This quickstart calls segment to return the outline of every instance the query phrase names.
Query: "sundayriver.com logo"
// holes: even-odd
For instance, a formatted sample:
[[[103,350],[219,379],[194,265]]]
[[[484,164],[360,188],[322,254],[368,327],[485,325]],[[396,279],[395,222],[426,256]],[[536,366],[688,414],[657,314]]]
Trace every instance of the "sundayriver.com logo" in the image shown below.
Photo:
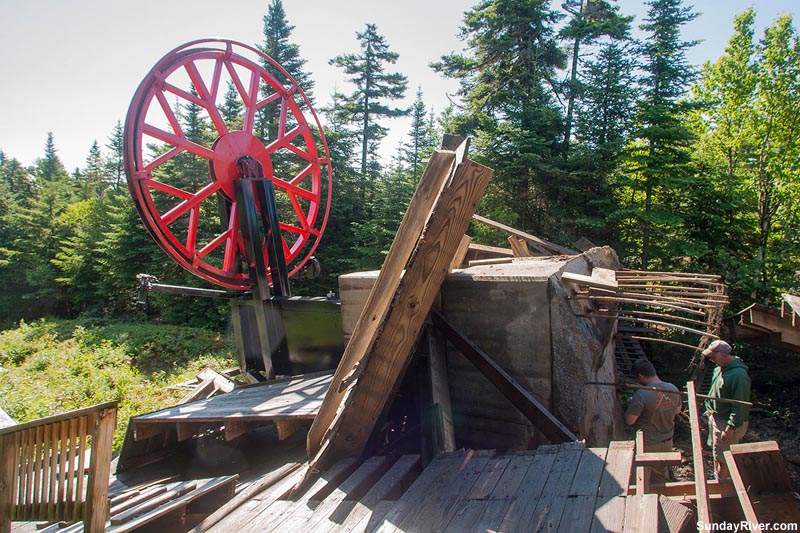
[[[698,531],[728,531],[732,532],[747,531],[755,532],[760,531],[798,531],[798,523],[752,523],[747,521],[735,522],[721,522],[708,524],[698,520],[697,525]]]

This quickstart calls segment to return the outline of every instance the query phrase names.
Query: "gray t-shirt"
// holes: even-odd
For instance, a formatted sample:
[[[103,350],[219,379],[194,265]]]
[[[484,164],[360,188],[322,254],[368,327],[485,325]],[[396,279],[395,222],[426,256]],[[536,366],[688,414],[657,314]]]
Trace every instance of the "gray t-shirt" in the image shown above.
[[[678,388],[671,383],[662,382],[649,385],[656,388],[674,390],[676,394],[642,389],[636,391],[631,398],[626,414],[640,415],[633,427],[637,430],[641,429],[644,433],[644,441],[651,443],[662,442],[672,437],[674,430],[674,418],[677,407],[681,405],[681,399]]]

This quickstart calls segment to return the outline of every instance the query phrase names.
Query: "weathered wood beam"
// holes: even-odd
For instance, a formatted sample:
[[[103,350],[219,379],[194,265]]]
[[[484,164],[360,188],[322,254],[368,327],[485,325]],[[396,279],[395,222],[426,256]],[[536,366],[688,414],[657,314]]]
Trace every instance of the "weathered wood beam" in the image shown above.
[[[475,220],[495,229],[501,230],[526,240],[533,245],[537,250],[541,250],[546,253],[549,252],[554,252],[567,255],[576,255],[577,252],[519,230],[479,215],[475,214],[471,217]]]
[[[695,481],[680,481],[676,482],[656,483],[650,483],[649,490],[650,493],[679,498],[696,498],[695,492],[696,488]],[[713,480],[707,482],[707,493],[709,497],[714,496],[734,496],[736,492],[731,480],[727,480],[719,481]],[[628,490],[628,494],[636,494],[636,489],[635,485],[631,485]]]
[[[680,466],[682,463],[682,457],[680,451],[675,451],[671,452],[649,452],[637,453],[635,460],[635,464],[638,466],[652,467],[665,466]]]
[[[431,398],[436,415],[434,422],[437,438],[437,452],[450,452],[455,450],[455,435],[453,421],[452,407],[447,376],[447,370],[445,348],[445,342],[436,328],[428,327],[427,332],[429,367],[431,386]]]
[[[731,479],[736,491],[736,494],[744,514],[753,531],[759,531],[760,522],[757,516],[752,502],[748,493],[748,488],[743,479],[733,455],[729,449],[723,452],[724,459],[728,468]]]
[[[286,479],[301,467],[301,463],[294,462],[286,464],[282,467],[263,476],[255,481],[229,501],[206,518],[199,524],[190,531],[193,533],[199,533],[203,531],[207,531],[214,525],[226,517],[239,507],[267,489]]]
[[[473,239],[467,235],[463,235],[450,266],[450,270],[456,269],[462,266],[469,251],[470,246]]]
[[[403,272],[429,217],[431,211],[456,161],[455,151],[437,150],[432,154],[397,232],[384,263],[357,322],[324,400],[307,436],[307,449],[310,457],[319,452],[326,434],[329,430],[344,396],[344,391],[341,386],[343,381],[354,369],[374,343],[380,326],[388,310],[399,285]]]
[[[508,399],[524,414],[529,421],[553,443],[577,441],[579,439],[538,401],[484,352],[471,341],[455,329],[438,311],[432,310],[431,315],[434,326],[442,332],[448,341],[452,344]]]
[[[711,524],[712,519],[708,496],[708,492],[702,453],[702,443],[700,433],[700,426],[695,387],[694,381],[688,381],[687,384],[691,434],[692,448],[695,482],[695,494],[697,498],[697,518],[705,524]]]
[[[332,410],[334,415],[326,427],[319,426],[317,432],[323,439],[318,447],[309,441],[309,451],[318,450],[309,466],[309,472],[323,468],[341,457],[353,457],[360,454],[407,368],[420,330],[448,272],[449,265],[493,172],[488,168],[468,160],[458,166],[450,184],[443,189],[433,209],[429,214],[427,226],[398,288],[387,292],[385,296],[392,303],[369,354],[365,349],[357,360],[342,362],[337,370],[343,376],[338,389],[333,382],[320,411]],[[383,293],[387,288],[377,281],[372,292]],[[314,425],[321,419],[317,416]]]

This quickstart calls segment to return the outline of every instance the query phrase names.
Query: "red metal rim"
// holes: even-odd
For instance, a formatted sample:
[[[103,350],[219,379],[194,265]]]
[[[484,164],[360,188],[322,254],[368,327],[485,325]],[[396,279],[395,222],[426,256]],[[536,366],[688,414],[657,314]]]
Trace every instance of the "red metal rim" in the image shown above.
[[[298,272],[315,251],[324,230],[330,209],[332,172],[327,144],[318,118],[304,92],[279,64],[253,47],[227,40],[207,39],[184,44],[162,58],[140,84],[132,100],[126,120],[123,149],[128,186],[139,215],[156,243],[176,262],[199,277],[228,288],[243,290],[252,288],[243,241],[238,229],[239,210],[233,184],[238,177],[235,167],[237,158],[247,155],[259,160],[275,187],[284,252],[290,276]],[[263,116],[274,116],[272,132],[259,128]]]

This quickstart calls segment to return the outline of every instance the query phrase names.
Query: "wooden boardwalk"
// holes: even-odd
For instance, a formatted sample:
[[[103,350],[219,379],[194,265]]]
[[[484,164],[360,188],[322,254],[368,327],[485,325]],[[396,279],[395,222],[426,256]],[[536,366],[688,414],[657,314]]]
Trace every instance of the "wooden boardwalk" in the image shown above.
[[[657,495],[629,496],[628,489],[634,467],[634,442],[614,442],[607,448],[585,448],[579,444],[545,445],[536,450],[508,455],[495,455],[492,451],[480,450],[459,451],[440,455],[419,473],[419,456],[373,457],[358,465],[351,461],[341,461],[320,476],[306,492],[294,501],[282,499],[301,474],[292,475],[247,502],[214,526],[210,531],[313,531],[448,532],[525,531],[595,531],[636,532],[670,531],[665,516]]]

